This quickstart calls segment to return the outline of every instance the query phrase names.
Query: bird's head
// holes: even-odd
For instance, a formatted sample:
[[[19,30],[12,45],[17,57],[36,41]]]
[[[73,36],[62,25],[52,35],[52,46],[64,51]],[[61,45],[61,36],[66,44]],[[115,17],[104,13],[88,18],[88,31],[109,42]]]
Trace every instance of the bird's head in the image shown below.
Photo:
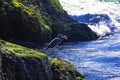
[[[67,36],[64,35],[63,37],[64,39],[68,39]]]
[[[66,35],[60,34],[58,34],[57,37],[64,39],[68,39]]]

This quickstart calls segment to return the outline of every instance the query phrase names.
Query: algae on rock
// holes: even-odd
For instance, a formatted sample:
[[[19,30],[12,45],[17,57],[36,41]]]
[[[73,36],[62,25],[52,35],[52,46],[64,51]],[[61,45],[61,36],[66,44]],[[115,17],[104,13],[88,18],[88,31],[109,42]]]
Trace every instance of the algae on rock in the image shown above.
[[[58,59],[54,58],[56,59],[51,59],[50,61],[53,73],[54,77],[55,75],[55,80],[83,80],[84,76],[77,72],[77,71],[73,66],[72,64],[66,61]]]
[[[1,40],[0,41],[0,45],[1,49],[0,50],[1,54],[0,52],[2,67],[2,77],[3,79],[1,80],[53,80],[53,77],[49,62],[48,58],[45,54],[35,51],[31,49],[28,49],[28,48],[17,45]]]
[[[25,5],[19,0],[12,0],[6,1],[8,0],[2,0],[1,2],[0,0],[1,5],[0,6],[1,13],[0,18],[0,25],[3,25],[1,26],[0,27],[0,37],[4,39],[9,40],[10,38],[20,40],[24,40],[37,42],[41,42],[41,43],[47,40],[52,33],[52,31],[50,27],[46,23],[43,18],[43,15],[42,15],[36,11],[31,7]]]
[[[0,25],[3,25],[1,26],[0,27],[0,38],[7,40],[17,41],[15,40],[22,41],[20,40],[25,41],[36,42],[43,43],[49,41],[58,34],[61,33],[65,34],[69,37],[69,41],[77,41],[90,40],[94,40],[98,38],[96,34],[90,30],[86,30],[87,27],[89,29],[88,25],[84,26],[76,21],[69,17],[69,15],[65,12],[60,4],[59,0],[1,0],[0,3]],[[76,37],[78,38],[74,38],[74,34]],[[75,26],[76,23],[78,27]],[[77,28],[79,27],[81,27],[82,28]],[[84,37],[84,39],[81,38]]]
[[[63,60],[53,59],[50,60],[50,63],[48,57],[44,54],[40,52],[35,51],[31,49],[14,44],[7,42],[3,40],[0,40],[0,56],[1,62],[0,62],[2,65],[1,64],[0,69],[2,69],[2,74],[0,74],[1,77],[0,78],[2,78],[2,80],[83,80],[83,76],[79,73],[76,70],[70,63]]]

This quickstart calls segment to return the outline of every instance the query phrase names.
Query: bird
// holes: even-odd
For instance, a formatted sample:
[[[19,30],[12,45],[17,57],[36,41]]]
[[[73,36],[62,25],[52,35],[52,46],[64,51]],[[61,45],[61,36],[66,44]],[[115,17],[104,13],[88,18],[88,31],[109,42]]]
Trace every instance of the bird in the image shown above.
[[[53,49],[56,48],[60,43],[61,45],[61,42],[65,39],[67,39],[67,36],[62,34],[58,34],[57,37],[56,37],[50,41],[50,42],[46,48],[46,49],[53,48]]]

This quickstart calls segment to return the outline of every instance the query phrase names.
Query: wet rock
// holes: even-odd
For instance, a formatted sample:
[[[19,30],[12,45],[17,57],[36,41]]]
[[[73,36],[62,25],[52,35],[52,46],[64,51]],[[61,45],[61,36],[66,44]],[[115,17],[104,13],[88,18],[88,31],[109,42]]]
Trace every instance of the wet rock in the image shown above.
[[[83,24],[72,24],[71,27],[72,29],[67,33],[68,39],[68,41],[85,41],[96,40],[98,37],[95,32],[92,32],[91,30],[87,25]]]

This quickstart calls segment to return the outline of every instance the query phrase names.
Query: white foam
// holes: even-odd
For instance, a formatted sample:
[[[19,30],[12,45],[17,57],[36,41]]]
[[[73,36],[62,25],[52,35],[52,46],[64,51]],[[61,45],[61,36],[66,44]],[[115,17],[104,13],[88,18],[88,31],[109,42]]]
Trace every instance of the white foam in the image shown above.
[[[91,14],[104,14],[108,15],[111,19],[112,20],[112,24],[115,24],[116,30],[113,31],[120,31],[120,23],[118,23],[115,19],[116,17],[120,17],[120,4],[117,4],[113,2],[101,2],[98,0],[60,0],[61,3],[64,9],[65,10],[66,10],[69,15],[74,15],[78,16],[90,13]],[[90,25],[89,27],[98,34],[101,35],[106,34],[104,33],[109,32],[111,31],[108,26],[107,26],[104,24],[99,24],[101,25],[97,25],[97,27],[93,25],[92,26]]]
[[[94,26],[90,25],[89,26],[91,29],[92,30],[95,32],[97,32],[98,35],[105,35],[105,33],[110,33],[111,32],[110,28],[109,28],[103,24],[104,25],[98,25]]]

